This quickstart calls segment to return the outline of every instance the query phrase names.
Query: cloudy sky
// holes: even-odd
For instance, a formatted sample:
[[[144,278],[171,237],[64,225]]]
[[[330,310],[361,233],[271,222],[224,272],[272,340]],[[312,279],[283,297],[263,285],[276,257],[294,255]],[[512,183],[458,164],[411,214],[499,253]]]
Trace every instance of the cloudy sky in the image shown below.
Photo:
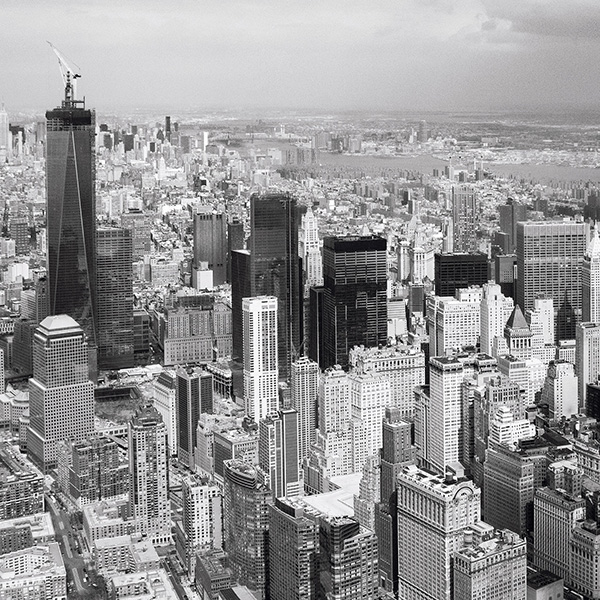
[[[585,107],[596,108],[600,100],[600,0],[63,0],[0,0],[0,97],[9,109],[49,107],[60,100],[62,87],[56,59],[45,41],[49,40],[82,69],[79,90],[98,109],[164,106],[185,107],[292,107],[312,109],[485,110]]]

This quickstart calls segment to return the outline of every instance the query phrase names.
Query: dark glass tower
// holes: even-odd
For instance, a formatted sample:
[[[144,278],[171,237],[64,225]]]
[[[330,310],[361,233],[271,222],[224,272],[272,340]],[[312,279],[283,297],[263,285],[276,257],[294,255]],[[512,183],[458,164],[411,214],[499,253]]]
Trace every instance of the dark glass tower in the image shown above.
[[[85,109],[83,101],[73,100],[68,87],[66,97],[60,107],[47,111],[46,181],[47,195],[47,266],[49,285],[49,315],[66,314],[72,317],[82,328],[88,337],[89,345],[96,346],[96,287],[95,242],[96,221],[95,208],[95,166],[93,153],[95,129],[95,116],[93,111]]]
[[[250,260],[251,267],[250,278],[252,296],[268,295],[278,297],[278,354],[280,379],[288,379],[291,371],[291,364],[300,354],[302,339],[302,295],[300,260],[298,253],[298,228],[300,215],[295,198],[284,194],[270,194],[261,196],[255,195],[251,198],[251,236],[249,240]]]
[[[489,278],[488,269],[488,260],[485,254],[476,253],[472,254],[456,253],[434,254],[434,267],[435,295],[440,296],[454,296],[457,290],[471,286],[480,286],[487,282]]]
[[[375,236],[338,238],[330,237],[324,238],[323,251],[323,277],[321,353],[319,363],[322,369],[338,364],[345,368],[348,364],[348,352],[356,345],[375,347],[381,344],[385,346],[387,339],[387,270],[386,239]]]
[[[126,368],[134,365],[133,319],[132,235],[130,230],[119,228],[98,228],[96,250],[97,258],[97,288],[98,296],[97,309],[98,321],[98,366],[105,369]]]
[[[196,271],[200,269],[200,262],[208,262],[208,269],[213,270],[213,285],[220,285],[226,282],[227,236],[227,223],[225,214],[214,211],[212,207],[201,207],[194,216],[194,239],[193,284],[196,285]]]

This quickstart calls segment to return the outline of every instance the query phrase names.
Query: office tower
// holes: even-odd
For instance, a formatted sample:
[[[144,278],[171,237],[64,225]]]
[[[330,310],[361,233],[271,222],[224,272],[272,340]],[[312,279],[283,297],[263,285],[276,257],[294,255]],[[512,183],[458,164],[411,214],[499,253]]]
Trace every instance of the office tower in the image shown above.
[[[102,435],[93,435],[81,441],[67,440],[58,444],[57,455],[57,481],[62,490],[66,494],[81,508],[85,505],[103,500],[121,498],[127,493],[129,484],[128,471],[128,465],[121,457],[119,446],[114,440]]]
[[[302,260],[304,291],[304,299],[309,297],[309,288],[323,286],[323,264],[321,250],[321,245],[318,232],[318,222],[310,206],[302,217],[299,233],[299,255]]]
[[[532,344],[533,334],[518,303],[514,308],[504,328],[504,335],[508,352],[509,355],[522,360],[528,360],[532,358]]]
[[[553,298],[556,320],[555,340],[574,339],[576,324],[581,321],[581,267],[587,244],[587,224],[571,221],[533,222],[517,223],[517,262],[518,270],[517,303],[526,311],[533,307],[535,298],[541,293]]]
[[[292,498],[276,498],[273,505],[269,505],[269,590],[271,600],[316,600],[317,584],[319,577],[319,514],[308,506]]]
[[[17,255],[28,254],[30,249],[30,239],[29,222],[27,217],[23,217],[13,216],[9,222],[9,230],[10,236],[15,242],[15,251]]]
[[[480,324],[481,331],[480,342],[481,352],[489,355],[493,355],[494,338],[503,336],[505,327],[514,307],[512,298],[503,296],[500,285],[493,283],[487,283],[483,285],[483,294],[481,303]]]
[[[195,466],[195,450],[197,438],[197,427],[200,414],[213,412],[213,375],[199,368],[186,368],[180,367],[176,373],[177,422],[178,436],[178,460],[184,465],[193,470]]]
[[[324,283],[322,321],[322,342],[323,354],[319,363],[322,369],[335,365],[347,366],[349,353],[353,346],[373,347],[387,344],[387,300],[386,296],[387,274],[386,240],[375,236],[339,238],[329,237],[324,239],[323,248],[323,269]]]
[[[497,255],[494,259],[493,267],[494,269],[494,278],[501,288],[501,292],[507,297],[511,297],[514,301],[516,298],[516,282],[517,278],[516,273],[516,268],[517,258],[515,254],[510,254],[506,255]]]
[[[585,406],[586,394],[586,389],[588,384],[594,383],[600,379],[600,323],[584,322],[577,325],[576,334],[576,359],[575,363],[578,380],[578,402],[579,412]]]
[[[232,332],[233,358],[241,362],[243,359],[243,313],[242,306],[244,298],[253,297],[250,273],[251,265],[251,258],[249,250],[232,250],[231,255],[231,264],[232,274],[231,278],[232,294]]]
[[[356,347],[351,350],[349,356],[349,361],[352,371],[362,374],[372,372],[386,375],[390,382],[391,394],[390,404],[399,409],[403,418],[412,418],[414,414],[414,387],[425,383],[425,354],[418,346],[405,346],[399,345],[382,348],[376,347],[372,348]]]
[[[598,491],[586,494],[585,520],[579,522],[572,531],[570,545],[570,584],[574,590],[580,593],[586,598],[600,598],[600,581],[598,575],[600,571],[600,523],[599,496]]]
[[[240,250],[245,248],[245,235],[243,222],[239,220],[239,218],[234,216],[227,224],[227,281],[233,284],[232,269],[232,252],[235,250]]]
[[[483,492],[483,513],[487,522],[499,529],[509,529],[524,537],[532,528],[532,506],[535,488],[542,486],[546,468],[546,456],[547,446],[540,445],[528,451],[521,448],[514,451],[504,446],[490,447],[487,452],[484,467]]]
[[[584,472],[577,464],[577,460],[563,460],[549,464],[547,472],[547,486],[535,491],[533,511],[534,519],[534,564],[540,569],[549,571],[558,576],[563,578],[568,582],[570,578],[570,540],[572,532],[578,522],[585,518],[585,501],[582,495],[582,484]]]
[[[508,197],[507,204],[498,206],[500,230],[508,235],[508,242],[509,250],[508,254],[514,251],[516,247],[517,231],[517,223],[527,221],[528,207],[524,205]]]
[[[542,390],[541,403],[548,405],[550,419],[560,420],[563,417],[570,418],[571,416],[579,413],[578,396],[578,379],[572,363],[562,360],[557,360],[549,362],[548,373]]]
[[[129,514],[134,521],[136,531],[153,544],[162,546],[171,543],[171,516],[168,489],[167,435],[165,426],[159,413],[150,404],[139,407],[131,418],[128,425],[128,444],[130,481],[129,488]]]
[[[319,558],[319,576],[317,598],[323,598],[359,600],[376,597],[378,588],[377,538],[373,532],[363,529],[355,519],[345,516],[323,516],[320,521],[319,534],[320,553]]]
[[[109,228],[97,228],[96,237],[97,313],[97,325],[98,367],[104,369],[111,369],[132,367],[134,363],[133,330],[133,285],[131,232],[127,229]]]
[[[126,212],[122,213],[120,217],[120,226],[131,231],[132,243],[132,258],[136,261],[142,259],[144,255],[150,253],[152,241],[151,242],[150,229],[151,227],[149,217],[140,209],[130,209]]]
[[[452,187],[452,202],[454,230],[454,251],[462,253],[470,253],[478,251],[477,226],[480,220],[479,207],[479,199],[477,190],[474,186],[466,184],[460,184]]]
[[[362,474],[359,483],[359,493],[354,495],[354,517],[359,523],[363,527],[372,531],[376,531],[375,526],[375,513],[376,507],[380,502],[380,459],[379,454],[367,456],[362,468]]]
[[[227,218],[225,213],[215,211],[212,206],[199,206],[193,216],[193,231],[194,253],[192,269],[192,287],[198,288],[198,273],[201,269],[201,263],[207,263],[208,270],[213,271],[213,282],[215,286],[221,285],[226,282],[227,240]]]
[[[299,212],[295,198],[282,194],[268,194],[263,196],[253,195],[250,200],[251,234],[248,244],[251,268],[250,273],[251,296],[267,295],[276,297],[278,301],[278,313],[277,318],[279,374],[280,379],[289,379],[291,364],[301,353],[303,323],[302,312],[302,292],[298,243]]]
[[[223,543],[222,534],[222,492],[220,486],[213,480],[195,475],[188,475],[182,479],[183,529],[185,536],[185,549],[186,567],[190,576],[194,573],[196,564],[197,552],[222,548]]]
[[[0,154],[1,162],[4,163],[11,154],[11,135],[9,129],[9,117],[3,102],[0,108]]]
[[[357,472],[361,471],[368,457],[378,454],[381,447],[382,435],[381,424],[385,414],[385,409],[391,402],[390,381],[386,375],[372,372],[362,374],[354,373],[348,374],[350,401],[352,448],[351,452],[352,462],[352,471]]]
[[[34,280],[33,287],[22,292],[21,297],[21,316],[34,322],[39,323],[48,315],[48,285],[47,278],[44,274],[36,276],[34,271]]]
[[[398,552],[399,598],[434,598],[438,600],[452,600],[451,577],[452,557],[463,545],[465,530],[480,520],[480,497],[481,491],[457,472],[455,477],[434,476],[413,466],[407,466],[398,475]]]
[[[412,435],[412,425],[408,422],[401,420],[401,412],[398,408],[387,407],[382,427],[382,445],[380,461],[380,502],[375,508],[375,530],[378,541],[378,560],[381,586],[388,592],[397,593],[398,583],[398,550],[396,477],[405,465],[416,463],[416,450],[411,441]]]
[[[585,253],[581,267],[582,299],[582,321],[596,323],[600,323],[600,238],[598,228],[598,224],[593,228],[592,238]]]
[[[177,410],[177,383],[175,371],[164,369],[152,383],[153,395],[153,403],[155,408],[159,412],[166,427],[168,448],[169,456],[175,456],[178,451]]]
[[[233,459],[225,461],[224,476],[224,505],[223,520],[225,549],[229,555],[235,580],[241,585],[245,585],[257,593],[259,598],[269,598],[268,589],[269,558],[268,549],[269,526],[268,515],[268,507],[272,503],[271,492],[265,482],[266,476],[261,470],[241,461]]]
[[[213,436],[213,454],[214,474],[222,480],[224,476],[224,465],[227,460],[235,459],[251,465],[258,465],[259,459],[259,454],[258,450],[259,438],[258,426],[252,422],[252,427],[244,427],[231,429],[227,429],[222,431],[215,430]]]
[[[471,532],[466,533],[465,546],[455,554],[453,568],[454,600],[478,600],[484,598],[488,600],[527,600],[527,542],[510,530],[494,531],[493,527],[482,522],[471,526]]]
[[[298,448],[298,414],[296,410],[284,409],[259,421],[259,435],[258,450],[259,466],[267,477],[266,483],[270,488],[274,498],[301,495],[303,491],[303,487]]]
[[[271,296],[261,296],[250,298],[244,298],[242,306],[243,316],[243,346],[244,398],[246,413],[257,422],[277,411],[278,405],[278,298]]]
[[[195,577],[194,577],[196,589],[202,599],[218,599],[220,590],[225,590],[229,591],[235,584],[229,564],[229,558],[226,552],[222,550],[210,550],[197,555],[196,564]]]
[[[488,282],[488,260],[485,254],[476,253],[472,254],[458,253],[443,253],[434,255],[434,272],[435,296],[454,297],[457,290],[474,286],[481,286]]]
[[[56,466],[57,450],[57,443],[71,437],[82,440],[94,430],[94,385],[88,378],[88,343],[82,328],[68,315],[49,316],[41,322],[34,336],[33,345],[33,378],[29,381],[30,401],[30,424],[27,434],[28,457],[45,473]]]
[[[305,356],[292,363],[291,372],[291,407],[297,411],[298,415],[299,458],[301,462],[308,457],[311,446],[315,439],[315,430],[317,426],[317,396],[319,377],[319,365]]]
[[[449,352],[458,351],[466,347],[476,347],[479,340],[481,327],[480,322],[482,293],[481,288],[458,289],[456,298],[428,296],[426,308],[430,339],[430,356],[442,355]]]
[[[33,372],[33,340],[35,332],[39,324],[39,322],[22,318],[14,323],[13,343],[11,368],[22,376],[31,376]]]
[[[54,315],[66,314],[75,320],[83,330],[91,347],[95,347],[97,330],[96,257],[95,253],[96,231],[95,174],[94,152],[95,118],[93,111],[85,109],[84,101],[73,99],[71,84],[66,85],[65,98],[61,106],[46,112],[47,128],[46,159],[47,247],[47,264],[49,291],[49,314]],[[90,365],[91,372],[95,371],[95,365]]]

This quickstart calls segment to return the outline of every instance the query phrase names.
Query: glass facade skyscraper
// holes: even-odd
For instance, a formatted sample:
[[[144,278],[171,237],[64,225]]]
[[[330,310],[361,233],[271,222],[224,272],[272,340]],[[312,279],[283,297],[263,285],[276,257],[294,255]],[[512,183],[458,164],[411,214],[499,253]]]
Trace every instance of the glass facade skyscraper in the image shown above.
[[[84,102],[66,99],[61,106],[47,112],[46,180],[47,196],[47,266],[49,285],[49,311],[51,315],[66,314],[72,317],[83,329],[92,345],[96,346],[96,292],[95,241],[96,218],[95,211],[95,167],[93,151],[95,128],[95,116],[93,111],[85,109]]]

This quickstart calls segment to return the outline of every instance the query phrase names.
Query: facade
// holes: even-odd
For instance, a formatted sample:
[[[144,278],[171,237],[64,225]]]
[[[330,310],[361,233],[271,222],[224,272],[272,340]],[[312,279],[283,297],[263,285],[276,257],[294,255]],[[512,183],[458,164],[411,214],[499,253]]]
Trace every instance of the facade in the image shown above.
[[[582,322],[600,323],[600,237],[597,225],[593,230],[592,237],[585,253],[581,267],[582,299]]]
[[[96,234],[97,308],[98,350],[98,368],[108,369],[132,367],[134,354],[133,333],[133,285],[131,232],[127,229],[109,228],[98,228]]]
[[[168,545],[171,541],[171,515],[168,491],[167,439],[166,428],[159,413],[151,406],[141,406],[131,418],[128,429],[129,472],[130,476],[129,513],[134,521],[137,533],[141,534],[143,538],[150,540],[154,545]]]
[[[304,299],[308,298],[310,287],[323,286],[323,266],[321,248],[321,244],[318,232],[318,222],[310,206],[302,217],[299,233],[299,255],[302,260],[304,291]]]
[[[268,556],[268,507],[271,503],[271,492],[265,482],[265,475],[261,470],[236,459],[225,462],[224,489],[224,511],[223,516],[225,549],[228,553],[233,574],[236,581],[256,592],[259,598],[269,598],[268,589],[268,575],[269,571]]]
[[[566,360],[557,360],[549,362],[548,373],[542,391],[541,402],[548,405],[549,415],[551,419],[559,420],[562,417],[570,418],[573,414],[578,414],[579,410],[578,401],[578,379],[574,369],[574,365]]]
[[[195,466],[195,450],[197,439],[197,427],[200,414],[213,412],[213,378],[211,374],[198,368],[186,368],[180,367],[176,373],[176,384],[178,459],[184,465],[193,470]]]
[[[242,307],[243,313],[243,347],[244,398],[246,413],[257,422],[266,417],[276,412],[278,407],[278,322],[279,318],[278,299],[273,296],[260,296],[253,298],[244,298]]]
[[[598,322],[583,322],[578,324],[576,331],[576,359],[575,363],[576,367],[578,382],[578,407],[580,411],[585,405],[587,385],[595,383],[600,379],[600,321]]]
[[[337,365],[347,368],[350,350],[355,346],[373,347],[387,344],[387,300],[386,296],[387,274],[386,240],[375,236],[368,237],[325,238],[323,244],[323,270],[324,286],[322,316],[320,325],[322,340],[322,354],[318,363],[322,369]]]
[[[399,598],[406,600],[429,598],[440,600],[452,600],[451,576],[453,554],[464,546],[465,530],[480,521],[480,490],[472,482],[458,477],[453,480],[432,475],[413,466],[407,466],[398,474],[398,546]]]
[[[30,397],[30,424],[27,435],[28,457],[45,473],[56,466],[58,442],[69,438],[82,439],[94,431],[94,385],[88,378],[88,345],[82,328],[68,315],[49,316],[41,322],[34,336],[33,347],[33,378],[29,381]]]
[[[225,213],[217,212],[210,206],[200,206],[193,216],[194,240],[194,255],[192,269],[192,286],[197,288],[197,271],[201,270],[201,263],[206,263],[207,268],[213,272],[213,282],[215,286],[222,285],[227,280],[227,218]]]
[[[500,230],[508,235],[508,247],[509,253],[514,251],[516,247],[517,231],[517,223],[527,221],[527,217],[528,211],[527,206],[520,203],[508,197],[507,204],[498,206]]]
[[[315,431],[317,424],[317,396],[319,376],[319,365],[305,356],[292,363],[290,387],[291,395],[291,407],[298,412],[298,441],[300,462],[308,457],[311,445],[315,439]]]
[[[488,260],[486,255],[477,253],[472,254],[462,253],[443,253],[434,255],[434,271],[435,295],[445,297],[454,297],[457,290],[473,286],[481,286],[488,282],[489,277],[488,270]]]
[[[493,283],[488,283],[483,285],[483,293],[481,305],[480,320],[481,333],[480,340],[480,346],[481,352],[493,356],[494,338],[504,336],[504,329],[514,307],[513,299],[504,295],[501,291],[500,285]]]
[[[160,414],[166,427],[169,455],[173,456],[177,454],[178,450],[177,409],[177,379],[176,372],[165,368],[153,382],[154,406]]]
[[[581,320],[582,297],[581,292],[581,268],[587,244],[588,232],[586,224],[572,221],[542,221],[519,223],[517,227],[517,266],[519,275],[517,289],[517,302],[525,311],[533,307],[535,297],[542,293],[553,298],[556,320],[556,340],[574,339],[576,326]]]
[[[471,532],[467,534],[464,547],[455,554],[453,568],[454,590],[453,600],[478,600],[484,598],[488,600],[527,600],[527,546],[526,541],[510,530],[495,531],[491,526],[481,522],[471,527]]]
[[[478,248],[477,231],[477,225],[480,219],[479,206],[479,199],[477,190],[474,186],[467,184],[460,184],[452,187],[452,200],[454,235],[454,243],[453,248],[455,252],[467,253],[476,252]]]
[[[46,181],[47,215],[47,268],[49,288],[49,315],[67,314],[81,326],[91,346],[95,346],[97,329],[96,259],[95,252],[96,228],[94,139],[95,133],[95,116],[92,110],[85,109],[83,101],[71,100],[67,93],[62,106],[46,112]]]

